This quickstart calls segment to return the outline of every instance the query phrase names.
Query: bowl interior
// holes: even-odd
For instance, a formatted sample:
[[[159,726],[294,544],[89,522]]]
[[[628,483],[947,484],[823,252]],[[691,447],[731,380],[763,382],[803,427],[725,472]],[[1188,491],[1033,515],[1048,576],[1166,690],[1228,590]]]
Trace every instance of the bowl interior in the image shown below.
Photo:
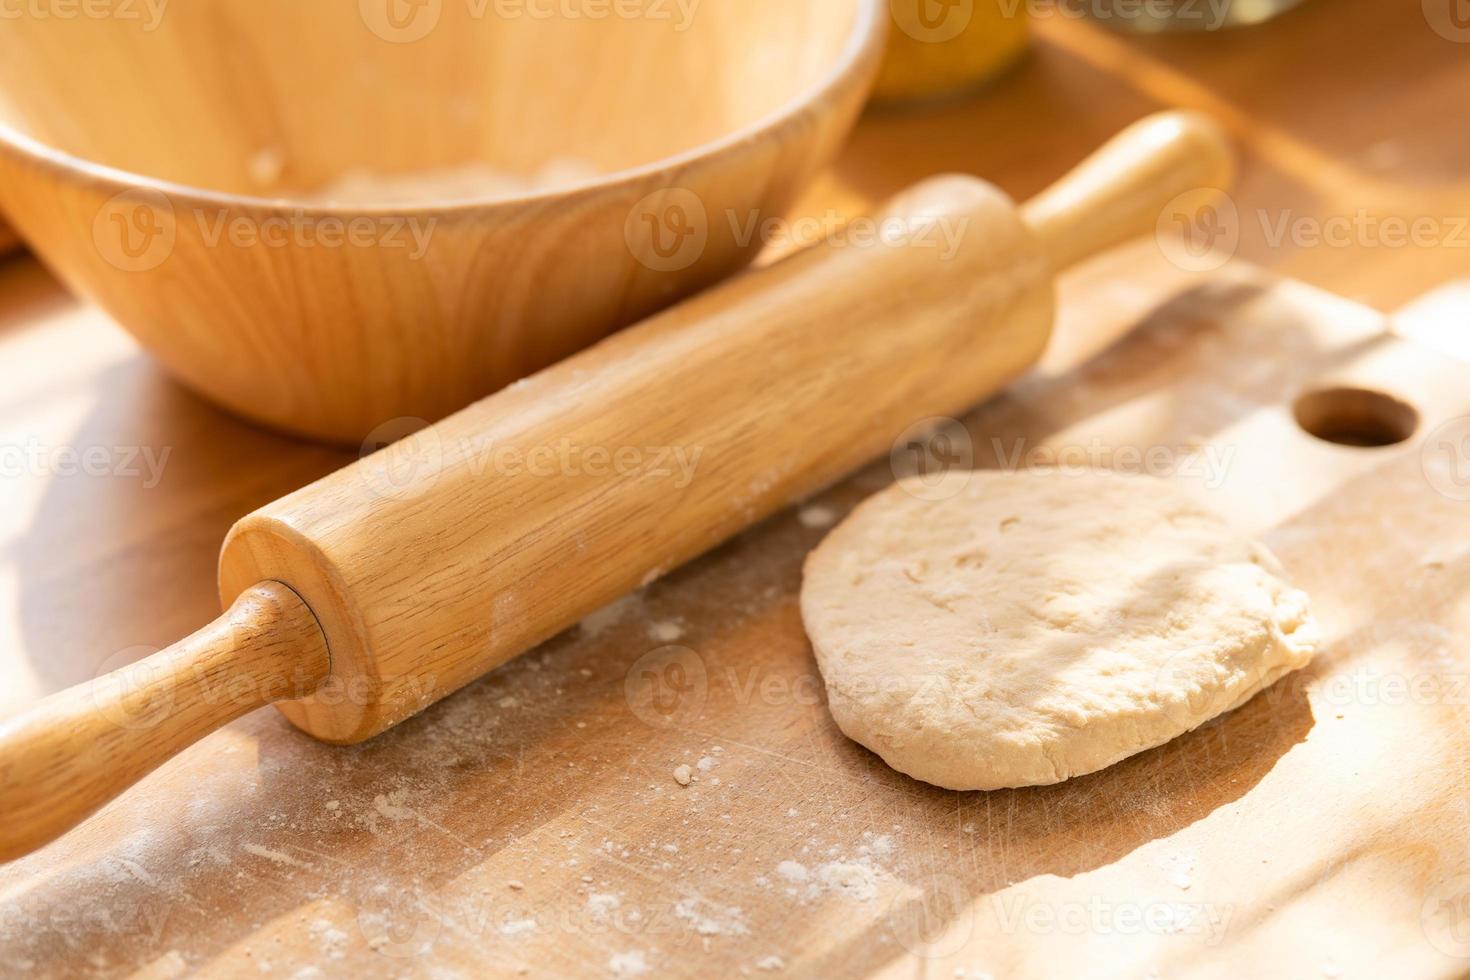
[[[570,183],[659,161],[742,129],[802,99],[841,63],[867,0],[365,0],[326,3],[297,0],[138,0],[93,8],[109,15],[10,19],[0,34],[0,124],[72,156],[153,178],[213,191],[272,197],[331,198],[357,175],[370,177],[353,191],[360,203],[387,203],[416,194],[375,184],[378,175],[469,173],[467,180],[438,180],[426,198],[472,198]]]

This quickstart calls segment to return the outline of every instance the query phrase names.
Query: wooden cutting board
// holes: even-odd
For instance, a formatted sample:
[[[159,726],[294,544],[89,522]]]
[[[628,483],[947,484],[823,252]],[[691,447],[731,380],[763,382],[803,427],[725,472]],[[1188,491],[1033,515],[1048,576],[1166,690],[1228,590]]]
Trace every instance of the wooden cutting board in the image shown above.
[[[1328,640],[1314,667],[1199,730],[1102,772],[1052,787],[988,793],[943,792],[891,771],[832,725],[797,609],[801,561],[827,525],[894,477],[887,460],[671,575],[369,744],[344,750],[313,743],[267,710],[194,746],[66,839],[0,871],[0,961],[42,977],[96,973],[398,976],[576,975],[779,976],[1454,976],[1470,967],[1470,390],[1465,363],[1394,335],[1378,313],[1239,264],[1206,274],[1179,271],[1149,242],[1102,259],[1065,279],[1054,348],[1037,372],[945,431],[949,441],[897,447],[898,467],[1041,464],[1140,468],[1186,482],[1266,539],[1312,599]],[[1318,388],[1369,388],[1411,404],[1419,416],[1407,441],[1375,449],[1336,445],[1304,433],[1293,416],[1297,396]],[[1319,395],[1317,424],[1343,421],[1358,399]],[[1402,425],[1402,406],[1387,400],[1349,428]]]

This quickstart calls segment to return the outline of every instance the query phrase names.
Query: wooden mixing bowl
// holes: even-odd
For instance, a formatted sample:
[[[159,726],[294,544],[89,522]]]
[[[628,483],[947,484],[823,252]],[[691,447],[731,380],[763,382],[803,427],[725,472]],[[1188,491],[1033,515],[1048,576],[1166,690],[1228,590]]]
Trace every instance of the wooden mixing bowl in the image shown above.
[[[56,273],[115,317],[184,382],[228,408],[267,425],[327,440],[357,442],[381,426],[436,419],[736,270],[760,249],[751,216],[778,217],[813,173],[830,159],[859,111],[880,59],[887,17],[884,0],[371,0],[331,4],[294,0],[192,0],[188,3],[80,6],[72,17],[21,15],[0,31],[0,209]],[[407,173],[427,188],[390,185]]]

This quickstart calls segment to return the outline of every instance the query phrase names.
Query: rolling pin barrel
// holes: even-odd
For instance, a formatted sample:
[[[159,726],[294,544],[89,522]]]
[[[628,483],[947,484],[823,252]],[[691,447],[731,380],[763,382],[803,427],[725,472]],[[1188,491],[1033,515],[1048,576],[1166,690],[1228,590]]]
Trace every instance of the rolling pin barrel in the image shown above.
[[[1021,373],[1043,350],[1053,317],[1047,255],[1004,195],[978,179],[954,176],[929,179],[893,201],[874,225],[889,233],[871,244],[821,245],[702,294],[247,517],[232,531],[223,550],[221,583],[226,599],[262,580],[281,580],[300,593],[319,618],[332,654],[333,681],[316,697],[279,706],[293,721],[318,738],[345,743],[367,738],[615,599],[889,449],[894,437],[919,418],[957,413]]]
[[[1053,317],[1052,269],[1155,227],[1162,208],[1180,192],[1228,177],[1229,152],[1212,122],[1173,112],[1145,120],[1123,133],[1022,212],[998,189],[972,176],[933,177],[893,199],[869,226],[882,234],[834,239],[710,290],[245,518],[230,532],[221,557],[221,588],[226,601],[264,579],[284,582],[300,593],[320,621],[332,654],[332,680],[314,697],[278,705],[292,721],[319,739],[350,743],[370,737],[619,597],[887,451],[902,431],[920,419],[958,414],[1025,371],[1045,348]]]
[[[275,702],[293,723],[326,742],[350,743],[369,738],[621,596],[890,449],[894,438],[918,419],[957,414],[1025,371],[1043,351],[1053,318],[1053,270],[1154,226],[1162,207],[1184,190],[1226,184],[1230,153],[1215,125],[1193,114],[1165,113],[1136,124],[1023,210],[985,182],[961,175],[931,178],[894,199],[870,225],[879,235],[837,238],[718,286],[241,519],[221,551],[220,588],[226,606],[266,590],[275,599],[234,605],[229,620],[257,652],[272,634],[285,639],[312,682]],[[62,693],[0,733],[0,802],[24,801],[30,827],[0,835],[0,856],[14,856],[59,834],[179,747],[240,712],[221,709],[194,713],[187,729],[161,731],[120,778],[103,778],[94,755],[65,756],[46,737],[49,721],[85,713]],[[49,767],[88,789],[82,804],[48,819],[27,782]],[[205,630],[178,645],[169,662],[180,670],[193,658],[219,667],[221,642]],[[270,644],[253,662],[285,669],[282,650]]]

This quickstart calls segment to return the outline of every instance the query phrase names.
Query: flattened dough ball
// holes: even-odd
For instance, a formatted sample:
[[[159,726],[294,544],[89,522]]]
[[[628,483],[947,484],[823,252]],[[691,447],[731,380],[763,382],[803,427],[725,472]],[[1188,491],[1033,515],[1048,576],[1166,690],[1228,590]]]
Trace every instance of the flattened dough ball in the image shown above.
[[[864,502],[808,556],[800,607],[827,690],[830,710],[842,730],[898,770],[941,787],[969,790],[1048,784],[1092,772],[1173,738],[1239,705],[1312,657],[1317,635],[1305,594],[1286,585],[1276,558],[1172,483],[1152,478],[1099,473],[976,471],[961,492],[942,500],[903,480]]]

